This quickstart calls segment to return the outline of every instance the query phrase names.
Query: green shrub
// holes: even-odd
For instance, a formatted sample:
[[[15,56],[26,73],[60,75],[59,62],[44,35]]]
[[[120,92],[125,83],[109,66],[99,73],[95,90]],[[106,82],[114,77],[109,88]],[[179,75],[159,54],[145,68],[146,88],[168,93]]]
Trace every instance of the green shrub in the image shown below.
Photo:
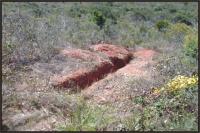
[[[162,11],[162,8],[160,7],[156,7],[155,6],[154,11]]]
[[[160,20],[162,21],[158,21],[156,24],[156,26],[159,31],[165,31],[166,29],[167,27],[168,29],[169,23],[167,20]]]
[[[172,40],[182,43],[183,40],[185,35],[189,34],[194,32],[194,30],[189,26],[183,23],[177,23],[175,24],[170,24],[170,25],[166,32],[166,36],[171,40]]]
[[[183,45],[184,49],[184,53],[188,59],[187,58],[188,64],[198,65],[197,64],[198,54],[198,38],[197,34],[189,34],[185,36],[184,39],[184,43]]]
[[[93,15],[93,17],[94,15],[93,20],[100,28],[101,30],[103,28],[106,20],[102,13],[99,11],[94,11]]]
[[[111,20],[111,25],[115,24],[113,25],[117,24],[117,20],[121,13],[121,12],[118,11],[120,10],[115,10],[115,7],[108,3],[103,3],[100,5],[93,6],[88,9],[88,11],[90,14],[92,18],[92,21],[97,24],[100,28],[100,29],[104,29],[103,28],[105,25],[105,23],[108,19]],[[112,6],[112,10],[111,8]]]
[[[71,121],[64,125],[59,125],[57,128],[62,131],[93,131],[100,130],[104,128],[111,122],[112,122],[112,118],[110,116],[106,116],[104,113],[106,109],[105,109],[102,107],[92,105],[88,105],[81,96],[78,100],[77,105],[75,105],[75,108],[71,114]]]
[[[82,14],[86,14],[87,12],[86,8],[85,8],[81,6],[79,5],[81,4],[75,3],[70,9],[67,13],[68,13],[70,17],[77,18],[75,17],[80,18]]]
[[[188,18],[189,14],[188,16],[184,14],[179,13],[179,14],[174,17],[173,21],[176,23],[183,23],[187,25],[192,25],[192,24],[189,17]]]
[[[198,36],[194,34],[188,34],[190,35],[186,35],[184,39],[184,45],[185,53],[186,55],[191,57],[197,59],[198,45]]]
[[[176,13],[178,11],[175,9],[170,9],[169,12],[172,13]]]

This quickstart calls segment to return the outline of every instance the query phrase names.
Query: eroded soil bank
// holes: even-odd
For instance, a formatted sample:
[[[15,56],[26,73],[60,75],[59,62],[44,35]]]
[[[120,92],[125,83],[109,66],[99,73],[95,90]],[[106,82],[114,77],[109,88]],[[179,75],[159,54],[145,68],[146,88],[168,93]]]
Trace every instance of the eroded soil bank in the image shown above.
[[[20,81],[14,85],[13,91],[17,93],[9,98],[15,97],[18,105],[10,107],[3,107],[7,110],[4,114],[3,120],[5,125],[11,130],[54,130],[58,124],[65,123],[69,116],[70,109],[76,105],[77,95],[83,96],[90,105],[107,106],[110,108],[104,113],[117,117],[128,117],[133,106],[134,107],[132,100],[136,96],[142,93],[152,86],[154,86],[151,81],[155,81],[156,73],[153,68],[154,62],[153,57],[159,54],[152,50],[144,49],[129,50],[125,48],[106,44],[100,44],[89,47],[89,50],[77,49],[67,49],[61,50],[59,54],[54,57],[49,63],[43,63],[39,62],[30,67],[30,71],[23,74],[23,79],[30,82]],[[72,88],[74,86],[78,86],[83,88],[80,93],[77,93],[73,95],[68,95],[73,98],[67,98],[65,92],[68,88]],[[50,87],[49,84],[48,78],[50,78],[50,84],[54,83],[54,86],[61,87],[61,91]],[[147,84],[146,88],[143,84]],[[145,88],[141,88],[142,85]],[[13,99],[7,99],[8,101]]]
[[[92,46],[87,50],[76,49],[70,50],[61,50],[63,51],[59,52],[65,56],[77,59],[80,59],[84,64],[84,61],[90,61],[91,63],[96,62],[96,64],[92,66],[91,64],[91,68],[81,68],[77,70],[70,74],[61,75],[57,75],[51,78],[52,84],[54,86],[58,87],[69,88],[75,86],[76,86],[80,88],[84,88],[87,86],[91,85],[92,83],[101,79],[106,75],[117,70],[118,69],[125,66],[131,60],[133,55],[132,52],[127,49],[123,47],[109,44],[99,44]]]

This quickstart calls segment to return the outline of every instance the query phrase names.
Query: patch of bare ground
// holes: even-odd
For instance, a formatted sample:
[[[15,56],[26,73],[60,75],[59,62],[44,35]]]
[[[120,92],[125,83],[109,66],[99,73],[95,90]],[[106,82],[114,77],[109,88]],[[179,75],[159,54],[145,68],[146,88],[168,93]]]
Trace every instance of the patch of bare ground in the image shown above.
[[[60,74],[53,77],[52,77],[51,81],[53,86],[60,87],[69,88],[75,85],[76,85],[81,88],[85,88],[87,86],[91,85],[93,82],[98,80],[102,78],[106,75],[124,66],[130,61],[132,57],[132,53],[128,50],[122,47],[114,45],[108,44],[98,44],[90,47],[90,51],[77,49],[75,50],[62,50],[61,53],[63,55],[74,58],[89,62],[98,62],[92,66],[91,64],[90,68],[80,68],[75,71],[71,74],[65,73],[65,75],[60,75]]]
[[[154,64],[153,58],[157,53],[151,50],[145,49],[139,49],[135,51],[131,51],[124,48],[111,45],[101,44],[92,46],[89,50],[73,49],[63,50],[57,55],[52,58],[48,63],[38,62],[33,65],[28,66],[21,71],[17,71],[10,74],[7,78],[3,80],[2,90],[3,96],[2,102],[3,120],[3,124],[10,128],[7,130],[30,130],[35,131],[40,130],[55,130],[58,124],[65,123],[69,120],[71,112],[73,112],[76,107],[77,102],[77,98],[79,95],[83,95],[87,103],[91,104],[104,105],[108,106],[111,109],[105,112],[106,113],[115,116],[120,119],[119,116],[124,117],[130,114],[131,107],[134,107],[132,100],[133,100],[135,96],[142,93],[156,84],[153,81],[156,76],[153,66]],[[77,87],[72,85],[76,85],[83,88],[80,93],[70,94],[69,90]],[[59,90],[53,87],[52,86],[52,81],[55,77],[60,80],[56,83]],[[112,130],[112,126],[107,126],[108,130]],[[133,54],[133,60],[130,59]],[[73,83],[70,81],[76,81]]]
[[[81,91],[81,92],[88,101],[92,104],[92,103],[103,104],[107,104],[113,106],[118,111],[117,115],[122,114],[125,116],[130,113],[131,109],[130,107],[134,107],[133,102],[134,97],[148,91],[148,89],[152,88],[156,84],[155,79],[157,74],[155,70],[154,71],[154,66],[155,62],[153,61],[153,57],[155,57],[158,53],[152,50],[146,49],[138,49],[135,51],[133,51],[134,59],[129,62],[130,63],[115,72],[110,74],[103,79],[93,84],[89,87]]]

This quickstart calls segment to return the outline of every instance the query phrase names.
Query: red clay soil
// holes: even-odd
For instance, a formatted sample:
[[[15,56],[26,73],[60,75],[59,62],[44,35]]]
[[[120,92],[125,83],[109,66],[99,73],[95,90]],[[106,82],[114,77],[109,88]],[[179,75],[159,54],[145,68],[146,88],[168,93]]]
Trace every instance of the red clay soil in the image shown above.
[[[75,86],[82,88],[86,88],[85,87],[90,85],[95,81],[99,80],[100,79],[105,75],[114,71],[124,66],[130,61],[132,57],[132,53],[126,49],[122,47],[114,45],[106,44],[99,44],[92,46],[90,49],[91,51],[77,49],[75,50],[62,50],[61,53],[67,56],[68,56],[79,59],[86,60],[96,61],[99,62],[94,68],[89,70],[85,69],[80,69],[73,73],[69,75],[63,76],[56,76],[52,78],[52,85],[59,87],[63,87],[67,88]],[[97,53],[98,52],[99,52],[103,54],[109,58],[111,60],[106,60],[100,57]]]
[[[157,53],[155,51],[148,49],[142,49],[134,52],[134,57],[143,59],[144,60],[149,60],[153,58],[153,56]]]
[[[96,52],[97,51],[104,53],[107,57],[108,56],[111,61],[114,65],[115,68],[113,69],[118,69],[124,66],[130,61],[132,57],[132,53],[127,49],[123,47],[115,45],[103,44],[100,44],[96,45],[90,47],[91,50]]]
[[[82,88],[83,88],[90,85],[95,81],[100,79],[106,74],[110,73],[112,71],[113,67],[113,65],[111,63],[107,62],[102,62],[94,69],[90,70],[84,69],[80,69],[73,73],[65,76],[61,76],[55,77],[53,81],[53,85],[59,87],[65,87],[67,88],[76,86]]]
[[[138,50],[134,52],[134,58],[133,62],[130,63],[118,71],[118,73],[124,74],[132,76],[134,75],[135,76],[143,76],[147,74],[145,73],[149,73],[146,70],[145,66],[149,66],[147,65],[152,64],[154,63],[152,59],[157,53],[155,51],[147,49],[140,49],[142,50]]]
[[[109,102],[113,103],[115,101],[121,101],[125,100],[126,102],[126,99],[125,99],[128,95],[126,91],[130,91],[126,85],[126,82],[124,85],[120,84],[126,81],[125,79],[140,79],[151,80],[153,79],[152,74],[156,74],[152,72],[153,64],[157,62],[153,61],[153,57],[158,54],[158,53],[152,50],[146,49],[139,49],[135,51],[133,51],[134,57],[134,59],[130,61],[127,65],[119,69],[114,73],[110,74],[103,79],[93,84],[89,87],[81,91],[82,94],[86,97],[87,97],[93,101],[99,103],[105,103]],[[138,91],[131,90],[132,93],[133,91],[135,95],[137,95]],[[120,77],[122,77],[122,79],[116,79]]]

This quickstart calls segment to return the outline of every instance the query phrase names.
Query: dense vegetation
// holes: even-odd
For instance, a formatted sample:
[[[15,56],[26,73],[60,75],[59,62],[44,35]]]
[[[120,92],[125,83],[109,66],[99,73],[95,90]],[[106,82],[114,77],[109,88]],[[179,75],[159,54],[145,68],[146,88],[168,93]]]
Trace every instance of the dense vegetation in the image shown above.
[[[123,126],[120,130],[197,130],[197,118],[198,90],[197,81],[198,57],[198,16],[197,3],[188,2],[188,3],[135,3],[126,2],[122,3],[116,2],[92,3],[86,3],[82,2],[76,3],[48,3],[44,2],[38,3],[31,2],[23,3],[9,3],[3,2],[2,22],[3,28],[2,32],[3,36],[2,41],[2,73],[3,83],[16,82],[17,75],[24,70],[25,66],[30,65],[38,61],[48,63],[49,59],[55,55],[58,48],[67,47],[84,47],[102,41],[125,46],[129,48],[134,48],[139,46],[154,49],[163,53],[156,59],[158,62],[156,68],[164,78],[162,81],[157,81],[163,86],[156,86],[152,89],[152,93],[142,94],[132,101],[142,108],[133,108],[133,117],[120,121]],[[103,116],[104,108],[96,108],[86,104],[83,100],[79,100],[76,111],[71,114],[71,123],[67,125],[60,125],[55,129],[64,130],[104,130],[105,127],[115,120],[109,116]],[[193,86],[187,84],[173,92],[163,91],[167,83],[176,78],[177,75],[190,78],[195,78],[189,82],[194,82]],[[183,84],[186,82],[177,80],[177,84]],[[160,93],[154,94],[155,90]],[[173,88],[171,85],[167,88]]]

